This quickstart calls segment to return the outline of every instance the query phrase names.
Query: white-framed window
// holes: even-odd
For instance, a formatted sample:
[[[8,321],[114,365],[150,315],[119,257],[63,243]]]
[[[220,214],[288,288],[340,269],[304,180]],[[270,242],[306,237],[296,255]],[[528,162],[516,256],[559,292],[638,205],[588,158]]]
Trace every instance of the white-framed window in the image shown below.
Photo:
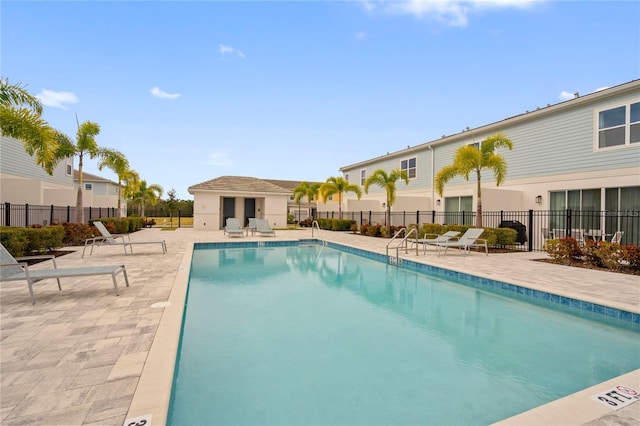
[[[364,170],[361,170],[361,185],[364,186],[367,177],[367,173],[366,169],[362,169]]]
[[[635,102],[627,104],[596,111],[596,124],[595,128],[597,133],[595,137],[595,146],[597,150],[620,146],[629,145],[635,143],[640,143],[640,102]]]
[[[347,172],[344,176],[345,179],[348,183],[349,181],[349,175]]]
[[[84,185],[84,189],[88,191],[92,190],[92,183],[85,183]]]
[[[67,176],[71,176],[72,174],[72,164],[66,164],[66,167],[65,171]]]
[[[474,148],[480,149],[480,142],[474,142],[472,143],[467,144],[470,146],[476,147]]]
[[[405,160],[401,160],[401,162],[400,169],[406,172],[409,179],[411,179],[416,178],[417,174],[417,170],[416,167],[417,161],[415,156],[411,158]]]

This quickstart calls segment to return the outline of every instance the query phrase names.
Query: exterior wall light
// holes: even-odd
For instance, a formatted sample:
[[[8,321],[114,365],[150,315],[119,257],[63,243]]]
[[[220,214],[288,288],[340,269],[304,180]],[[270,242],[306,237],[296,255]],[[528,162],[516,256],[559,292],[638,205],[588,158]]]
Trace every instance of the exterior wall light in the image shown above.
[[[543,196],[539,195],[535,197],[535,201],[537,204],[541,204],[542,202],[542,197]]]

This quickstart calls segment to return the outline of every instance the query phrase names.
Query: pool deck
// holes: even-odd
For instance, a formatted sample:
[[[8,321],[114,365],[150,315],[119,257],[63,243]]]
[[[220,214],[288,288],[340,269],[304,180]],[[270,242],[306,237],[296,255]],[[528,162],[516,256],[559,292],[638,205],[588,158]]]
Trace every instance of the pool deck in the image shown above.
[[[91,257],[81,258],[82,248],[68,248],[75,251],[57,259],[59,267],[71,267],[125,264],[131,286],[127,288],[120,279],[120,297],[115,296],[110,276],[62,279],[62,292],[58,291],[54,280],[34,285],[36,304],[31,306],[26,282],[3,282],[0,288],[0,425],[120,425],[136,417],[152,415],[151,425],[163,425],[165,421],[192,247],[194,242],[292,240],[311,237],[311,230],[276,231],[276,237],[229,238],[220,231],[197,231],[186,227],[171,232],[153,228],[134,233],[132,240],[166,239],[168,251],[164,256],[157,245],[136,245],[134,254],[125,256],[121,247],[97,247]],[[439,257],[432,248],[426,254],[400,253],[403,258],[625,310],[640,313],[640,279],[636,276],[574,268],[531,261],[545,257],[544,253],[483,254],[475,251],[465,256],[455,250]],[[640,424],[640,402],[615,411],[590,398],[619,384],[640,390],[640,369],[633,372],[497,423],[501,425],[607,425]],[[351,234],[316,230],[313,236],[337,243],[384,254],[389,240]]]

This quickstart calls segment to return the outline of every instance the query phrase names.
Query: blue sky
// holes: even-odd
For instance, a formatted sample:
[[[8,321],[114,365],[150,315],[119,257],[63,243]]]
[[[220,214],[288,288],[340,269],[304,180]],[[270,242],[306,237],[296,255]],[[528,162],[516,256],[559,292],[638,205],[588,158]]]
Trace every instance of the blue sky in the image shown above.
[[[77,119],[100,123],[99,146],[120,149],[143,179],[167,190],[174,188],[179,198],[191,199],[186,187],[227,174],[274,179],[320,181],[339,174],[339,168],[458,132],[497,121],[582,94],[640,78],[640,1],[551,1],[297,1],[227,2],[117,1],[19,2],[1,1],[1,77],[24,84],[45,103],[44,119],[74,139]],[[85,164],[85,171],[118,180],[109,170],[98,171],[96,159]]]

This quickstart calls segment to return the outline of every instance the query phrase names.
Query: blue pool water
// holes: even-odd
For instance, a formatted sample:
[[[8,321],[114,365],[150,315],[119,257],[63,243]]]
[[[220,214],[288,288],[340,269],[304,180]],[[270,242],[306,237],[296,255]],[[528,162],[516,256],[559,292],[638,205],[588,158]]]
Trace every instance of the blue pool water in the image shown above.
[[[328,247],[316,245],[294,245],[283,247],[236,248],[199,248],[194,251],[182,336],[176,368],[168,425],[482,425],[498,421],[640,367],[640,328],[632,321],[613,320],[547,301],[512,298],[495,288],[479,288],[469,281],[401,268]]]

